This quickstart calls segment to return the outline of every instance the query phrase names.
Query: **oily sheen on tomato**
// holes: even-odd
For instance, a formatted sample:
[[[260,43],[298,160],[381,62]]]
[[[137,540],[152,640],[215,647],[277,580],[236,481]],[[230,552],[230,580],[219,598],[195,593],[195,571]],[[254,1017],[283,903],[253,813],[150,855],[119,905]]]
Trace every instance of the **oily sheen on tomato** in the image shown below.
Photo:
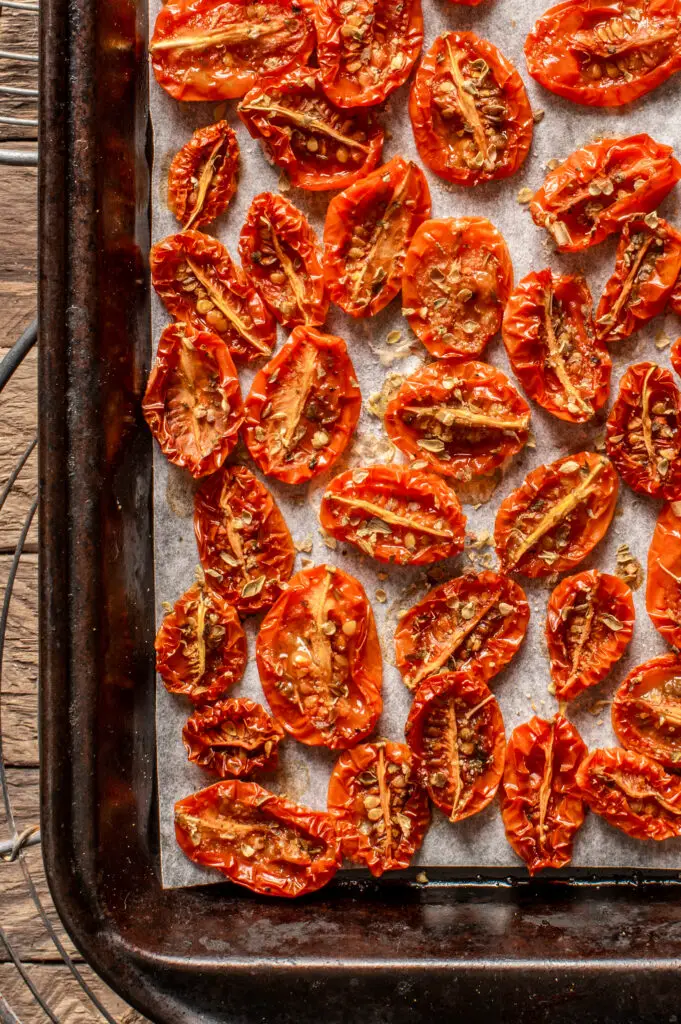
[[[437,175],[458,185],[470,186],[507,177],[515,173],[523,163],[530,149],[533,131],[533,115],[522,79],[515,68],[492,43],[469,32],[450,32],[437,38],[419,66],[410,95],[409,110],[416,145],[422,160]]]
[[[633,669],[621,684],[615,694],[611,708],[612,723],[615,734],[622,746],[653,759],[669,769],[677,770],[681,764],[681,659],[678,654],[667,654],[652,659]]]
[[[676,501],[664,506],[658,518],[649,549],[647,567],[646,608],[654,626],[667,642],[674,647],[681,648],[681,505]]]
[[[223,777],[243,778],[256,772],[274,770],[278,764],[278,747],[285,734],[281,725],[266,712],[262,706],[244,696],[210,703],[198,708],[183,727],[182,736],[189,761],[208,771]]]
[[[239,149],[236,135],[228,123],[224,120],[195,131],[188,143],[183,146],[172,161],[168,177],[168,205],[184,228],[200,227],[211,222],[226,211],[237,187]]]
[[[322,745],[335,749],[354,746],[373,731],[381,712],[382,659],[372,610],[361,584],[355,578],[334,566],[321,565],[297,573],[262,622],[256,645],[257,664],[265,696],[275,716],[295,739],[310,746]]]

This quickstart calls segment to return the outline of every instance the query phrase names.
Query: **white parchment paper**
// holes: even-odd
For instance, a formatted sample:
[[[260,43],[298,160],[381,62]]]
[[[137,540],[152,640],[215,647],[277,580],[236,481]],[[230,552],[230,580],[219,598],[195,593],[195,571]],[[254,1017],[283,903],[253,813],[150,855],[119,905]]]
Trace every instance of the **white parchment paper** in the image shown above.
[[[424,168],[432,193],[432,217],[475,215],[488,217],[505,236],[511,252],[516,282],[531,271],[549,265],[559,272],[584,271],[596,303],[614,264],[616,238],[582,254],[560,256],[516,199],[521,187],[539,188],[551,158],[562,159],[598,135],[629,135],[644,131],[681,154],[680,75],[633,105],[610,111],[575,106],[542,89],[528,76],[522,49],[527,33],[547,5],[546,0],[486,0],[477,8],[460,7],[446,0],[423,0],[425,50],[446,30],[471,30],[496,44],[521,72],[534,110],[544,110],[527,161],[515,177],[470,189],[449,185]],[[330,193],[311,193],[288,187],[236,116],[236,104],[179,104],[166,95],[150,74],[150,100],[153,131],[152,234],[154,242],[180,229],[166,205],[166,178],[171,159],[195,129],[225,116],[236,129],[241,152],[240,185],[227,213],[209,228],[238,260],[237,238],[252,198],[261,191],[281,189],[305,213],[320,236]],[[307,487],[291,487],[266,479],[297,542],[312,541],[312,551],[297,555],[296,572],[309,560],[339,565],[360,579],[374,607],[384,655],[384,711],[376,734],[401,742],[411,699],[393,662],[393,634],[398,612],[416,602],[429,589],[424,570],[391,568],[384,580],[385,568],[348,546],[327,549],[319,529],[317,510],[325,482],[324,476]],[[369,413],[369,396],[381,390],[389,374],[413,372],[427,355],[402,319],[399,296],[381,315],[357,322],[332,305],[325,329],[345,337],[362,390],[363,409],[355,441],[338,468],[385,460],[387,447],[381,421]],[[218,779],[187,762],[180,731],[192,708],[187,700],[167,693],[159,680],[157,691],[157,740],[162,879],[167,888],[223,880],[221,875],[188,862],[174,842],[173,802]],[[162,602],[174,602],[193,581],[198,559],[192,525],[193,482],[154,449],[154,511],[157,623],[163,616]],[[535,713],[550,718],[558,706],[546,689],[550,679],[544,636],[545,611],[551,584],[520,579],[531,606],[530,624],[522,652],[491,684],[502,708],[507,734]],[[437,811],[414,865],[523,869],[506,841],[498,806],[495,801],[483,813],[453,826]],[[563,425],[531,402],[536,449],[528,447],[512,463],[491,501],[477,509],[465,505],[470,532],[491,532],[500,500],[538,464],[593,446],[602,435],[607,409],[588,426]],[[614,745],[608,701],[629,669],[666,649],[645,612],[645,585],[634,594],[637,616],[633,642],[608,679],[571,704],[569,715],[590,747]],[[590,813],[575,842],[574,867],[681,869],[681,839],[658,844],[633,841]],[[282,745],[279,771],[258,780],[269,788],[317,809],[325,809],[328,777],[336,755],[327,750],[312,750],[288,738]],[[616,516],[606,538],[576,572],[593,567],[614,573],[617,547],[625,541],[644,567],[659,504],[622,486]],[[646,358],[669,366],[668,347],[661,347],[665,333],[672,341],[681,330],[681,323],[672,315],[659,319],[612,350],[614,365],[610,406],[625,368]],[[384,147],[384,161],[398,153],[418,161],[407,111],[409,83],[387,100],[384,121],[390,135]],[[244,679],[231,693],[264,702],[253,655],[259,617],[246,621],[250,657]],[[395,329],[414,341],[413,354],[387,365],[399,346],[386,346],[386,336]],[[487,348],[486,357],[514,380],[499,336]],[[154,346],[169,317],[155,294],[151,296]],[[466,552],[450,564],[443,562],[444,578],[460,573],[471,561]],[[661,214],[674,222],[678,208],[678,188],[659,209]],[[240,370],[242,393],[246,396],[255,370]],[[150,19],[152,26],[161,3],[151,0]],[[388,596],[383,604],[375,597],[378,589]],[[279,327],[279,346],[287,334]]]

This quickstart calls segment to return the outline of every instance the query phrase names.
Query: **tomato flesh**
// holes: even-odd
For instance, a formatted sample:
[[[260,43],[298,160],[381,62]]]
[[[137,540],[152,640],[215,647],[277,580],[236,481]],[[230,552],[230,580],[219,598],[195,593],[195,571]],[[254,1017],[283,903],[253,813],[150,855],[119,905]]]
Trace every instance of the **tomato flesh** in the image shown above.
[[[613,729],[623,747],[652,758],[669,769],[678,769],[681,759],[681,660],[677,654],[667,654],[650,660],[631,671],[615,693],[611,709]]]
[[[666,641],[674,647],[681,648],[681,507],[676,501],[666,505],[662,510],[656,524],[648,554],[647,575],[646,608],[653,624]]]
[[[270,717],[260,705],[247,698],[240,697],[216,702],[198,709],[188,720],[183,729],[182,737],[190,761],[207,770],[223,777],[229,776],[243,778],[259,770],[275,770],[278,763],[278,747],[285,734],[278,722]]]
[[[198,129],[173,159],[168,176],[168,205],[185,229],[193,227],[197,228],[209,223],[226,211],[237,187],[239,150],[237,138],[233,130],[225,120],[206,127]]]

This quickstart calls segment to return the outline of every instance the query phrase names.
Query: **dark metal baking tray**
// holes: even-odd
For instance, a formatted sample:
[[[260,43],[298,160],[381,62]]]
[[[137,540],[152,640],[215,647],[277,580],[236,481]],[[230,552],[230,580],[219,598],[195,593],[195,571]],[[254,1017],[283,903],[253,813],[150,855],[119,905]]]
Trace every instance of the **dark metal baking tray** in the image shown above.
[[[154,769],[153,599],[150,438],[138,410],[150,352],[146,255],[149,241],[146,15],[144,0],[43,0],[40,201],[40,493],[42,832],[46,866],[55,903],[79,950],[116,990],[154,1021],[173,1022],[387,1021],[393,1024],[437,1018],[475,1021],[677,1021],[681,991],[681,888],[671,878],[590,876],[534,882],[438,870],[421,886],[411,876],[381,881],[339,880],[316,896],[292,903],[262,899],[229,885],[166,891],[159,886]]]

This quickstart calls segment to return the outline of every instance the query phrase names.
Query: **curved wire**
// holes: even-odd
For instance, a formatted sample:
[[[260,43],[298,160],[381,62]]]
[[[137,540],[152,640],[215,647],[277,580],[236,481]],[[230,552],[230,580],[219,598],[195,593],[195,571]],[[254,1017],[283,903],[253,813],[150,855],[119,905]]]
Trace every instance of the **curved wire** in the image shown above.
[[[0,391],[2,390],[24,358],[36,342],[38,333],[38,325],[36,318],[22,334],[12,347],[5,357],[0,362]]]
[[[37,436],[29,445],[14,467],[5,487],[0,495],[0,511],[6,500],[9,495],[16,480],[24,466],[37,444]]]
[[[2,928],[0,926],[0,939],[6,948],[9,955],[14,965],[34,998],[38,1003],[50,1020],[55,1024],[60,1024],[59,1020],[47,1005],[38,991],[20,959],[14,950]]]

